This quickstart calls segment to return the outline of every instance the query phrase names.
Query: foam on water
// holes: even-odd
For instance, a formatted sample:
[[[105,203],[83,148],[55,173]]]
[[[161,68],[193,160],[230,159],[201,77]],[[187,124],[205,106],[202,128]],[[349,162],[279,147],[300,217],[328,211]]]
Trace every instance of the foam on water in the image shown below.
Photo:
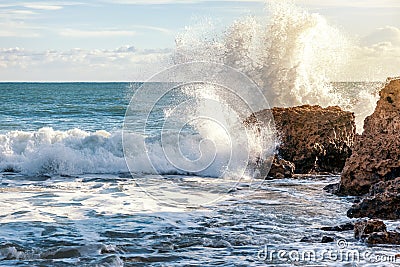
[[[123,152],[121,131],[111,133],[106,131],[88,132],[78,129],[73,129],[65,131],[58,131],[51,128],[42,128],[37,131],[13,131],[0,135],[0,170],[5,171],[20,172],[27,175],[73,175],[89,173],[107,174],[128,172]],[[194,159],[203,154],[207,157],[214,157],[215,159],[209,167],[197,173],[198,176],[218,177],[222,174],[231,155],[229,140],[222,135],[212,136],[206,136],[218,142],[218,154],[214,155],[215,151],[214,143],[204,141],[199,148],[199,144],[204,137],[199,134],[187,133],[181,136],[180,148],[176,146],[176,133],[172,132],[164,135],[162,144],[159,136],[145,136],[134,133],[126,134],[125,138],[129,141],[124,151],[131,155],[134,164],[130,171],[139,174],[188,174],[183,168],[179,168],[173,165],[173,159],[179,159],[182,153]],[[168,156],[173,158],[172,160],[166,156],[165,151],[169,151]],[[234,145],[240,147],[241,142]]]
[[[92,133],[77,129],[73,129],[66,131],[57,131],[50,128],[42,128],[37,131],[28,132],[24,131],[11,131],[5,134],[0,135],[0,168],[4,170],[13,170],[28,174],[68,174],[91,173],[110,173],[126,171],[126,167],[123,157],[121,143],[121,133],[117,132],[112,134],[105,131],[99,131]]]

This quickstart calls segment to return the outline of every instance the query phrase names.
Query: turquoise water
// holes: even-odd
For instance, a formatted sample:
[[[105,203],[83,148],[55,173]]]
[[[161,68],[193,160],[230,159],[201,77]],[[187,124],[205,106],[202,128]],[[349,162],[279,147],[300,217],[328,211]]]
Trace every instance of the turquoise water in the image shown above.
[[[66,130],[77,128],[88,131],[103,130],[111,131],[122,127],[123,117],[134,87],[141,84],[127,83],[0,83],[0,99],[1,103],[0,118],[0,130],[2,133],[13,130],[33,131],[45,127],[52,127],[58,130]]]

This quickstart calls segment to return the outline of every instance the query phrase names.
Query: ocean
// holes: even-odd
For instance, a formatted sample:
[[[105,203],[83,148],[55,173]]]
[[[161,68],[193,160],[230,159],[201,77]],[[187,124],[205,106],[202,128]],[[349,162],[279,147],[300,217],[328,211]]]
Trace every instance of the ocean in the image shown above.
[[[274,153],[279,142],[272,118],[260,128],[246,126],[243,122],[254,112],[272,107],[286,107],[304,105],[339,106],[354,113],[358,133],[362,132],[364,119],[374,111],[382,81],[376,82],[372,74],[362,82],[350,82],[358,66],[347,65],[360,49],[353,41],[319,14],[313,14],[282,1],[273,1],[266,18],[243,17],[221,30],[210,23],[185,28],[176,38],[176,47],[167,62],[169,67],[143,82],[121,83],[12,83],[0,83],[0,266],[315,266],[395,266],[394,258],[399,246],[369,246],[353,238],[353,231],[327,232],[319,229],[325,226],[333,226],[349,222],[346,213],[356,198],[338,197],[322,190],[326,185],[340,181],[338,175],[298,175],[291,179],[263,180],[258,163],[267,161]],[[396,229],[398,222],[384,221],[390,231]],[[379,72],[379,66],[368,66],[370,73]]]
[[[143,83],[0,83],[1,108],[0,113],[0,178],[0,266],[260,266],[270,266],[278,264],[284,266],[313,264],[320,266],[350,266],[357,263],[366,266],[381,266],[382,262],[372,264],[371,257],[378,255],[392,255],[396,248],[389,246],[368,247],[353,238],[352,231],[333,233],[321,231],[319,227],[336,225],[348,222],[345,211],[352,205],[353,197],[340,197],[324,192],[323,187],[340,179],[336,175],[321,176],[307,175],[290,179],[258,181],[255,188],[253,180],[234,180],[219,178],[224,164],[210,166],[204,171],[186,173],[163,158],[152,158],[155,169],[144,169],[146,152],[139,150],[134,163],[128,170],[123,151],[123,133],[125,114],[131,99]],[[149,145],[145,151],[155,150],[155,155],[160,154],[157,134],[161,128],[169,132],[172,128],[163,128],[162,119],[171,114],[164,110],[183,97],[175,93],[175,98],[163,97],[147,120],[148,130],[146,137],[128,139],[135,144],[144,142]],[[340,258],[340,253],[347,250],[360,254],[360,260]],[[331,253],[313,261],[300,255],[311,252],[321,256],[325,250]],[[319,243],[323,235],[334,237],[343,243]],[[198,151],[193,144],[183,141],[184,149]],[[140,132],[142,123],[132,123],[130,129]],[[362,87],[348,82],[345,92]],[[193,128],[187,127],[183,136],[197,134]],[[278,257],[277,250],[286,250],[286,257]],[[304,236],[317,242],[299,242]],[[387,222],[388,228],[395,228],[399,223]],[[341,91],[344,86],[342,82],[334,88]],[[157,88],[156,84],[149,84],[147,88]],[[143,103],[130,103],[140,108]],[[143,116],[137,109],[138,120]]]

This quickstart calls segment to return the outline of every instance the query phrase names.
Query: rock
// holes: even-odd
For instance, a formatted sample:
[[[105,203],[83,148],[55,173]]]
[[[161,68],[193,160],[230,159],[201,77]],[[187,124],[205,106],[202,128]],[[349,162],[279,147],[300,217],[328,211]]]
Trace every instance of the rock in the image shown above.
[[[366,243],[371,244],[387,244],[400,245],[400,233],[394,232],[374,232],[367,237],[366,242]]]
[[[354,226],[354,234],[355,238],[359,238],[359,239],[367,237],[370,234],[376,232],[386,232],[386,225],[382,222],[384,221],[376,220],[364,220],[362,221],[356,222]]]
[[[354,228],[354,224],[350,222],[348,222],[348,223],[336,226],[330,227],[322,227],[321,230],[326,231],[339,231],[337,232],[353,230]]]
[[[386,219],[400,219],[400,177],[394,180],[386,182],[380,182],[371,187],[370,191],[367,197],[363,199],[358,203],[354,204],[347,212],[347,216],[351,218],[357,218],[364,217]]]
[[[295,173],[304,174],[314,172],[325,172],[336,173],[342,170],[346,160],[350,156],[355,134],[355,129],[354,114],[350,112],[342,111],[338,106],[325,108],[318,106],[303,105],[303,106],[284,108],[273,108],[272,112],[274,119],[280,142],[278,149],[278,155],[283,159],[294,163],[295,167]],[[255,123],[260,125],[269,123],[271,110],[263,110],[252,115],[244,123],[251,124]]]
[[[362,195],[367,193],[372,185],[382,181],[388,181],[400,176],[400,82],[400,78],[389,79],[386,85],[379,93],[381,99],[377,102],[377,106],[373,114],[366,118],[364,124],[364,132],[360,135],[356,136],[352,154],[346,163],[342,173],[339,191],[344,194],[351,195]]]
[[[338,194],[339,192],[339,183],[335,183],[333,184],[329,184],[323,188],[326,192],[333,194]]]
[[[327,236],[323,236],[321,242],[322,243],[329,243],[334,241],[334,238]]]
[[[279,179],[286,178],[290,178],[293,176],[295,168],[294,164],[290,162],[280,158],[276,156],[273,161],[268,175],[270,177]]]
[[[363,220],[365,221],[356,222],[355,225],[354,232],[355,238],[364,239],[367,244],[389,244],[400,245],[400,233],[394,232],[388,232],[386,226],[382,221],[378,220]]]
[[[326,243],[333,242],[335,238],[331,236],[327,236],[320,234],[315,234],[308,236],[304,236],[300,241],[300,242],[315,243]]]
[[[304,237],[298,242],[311,242],[311,239],[308,237]]]
[[[385,182],[381,181],[371,186],[368,196],[372,196],[372,197],[383,193],[388,194],[393,194],[395,195],[400,194],[400,177],[398,177],[393,180],[392,180]]]

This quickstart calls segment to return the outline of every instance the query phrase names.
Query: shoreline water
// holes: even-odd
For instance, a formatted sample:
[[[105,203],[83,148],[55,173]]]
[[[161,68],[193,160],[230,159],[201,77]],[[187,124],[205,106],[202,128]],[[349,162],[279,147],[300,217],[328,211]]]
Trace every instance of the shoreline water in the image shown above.
[[[355,221],[346,217],[346,211],[352,204],[354,197],[339,197],[323,191],[324,187],[339,180],[339,176],[295,175],[294,179],[267,180],[254,192],[244,180],[231,190],[231,182],[227,188],[222,180],[218,185],[229,191],[227,198],[199,209],[192,207],[186,209],[158,203],[155,199],[143,193],[140,186],[147,181],[153,192],[160,191],[160,197],[169,190],[168,184],[162,184],[160,177],[152,175],[132,175],[121,174],[109,157],[112,153],[121,159],[120,166],[124,165],[122,152],[118,147],[119,136],[112,133],[100,132],[96,134],[79,130],[70,131],[42,130],[43,134],[38,131],[15,132],[3,140],[2,163],[8,157],[9,163],[25,165],[17,156],[26,157],[27,164],[37,163],[34,170],[43,169],[40,175],[36,170],[31,173],[1,173],[1,195],[3,206],[1,217],[0,254],[5,265],[29,266],[43,264],[47,266],[80,266],[84,265],[115,266],[158,266],[162,264],[181,266],[189,264],[241,264],[249,266],[261,266],[267,264],[285,264],[282,259],[275,258],[272,263],[258,258],[258,253],[264,253],[265,246],[271,249],[318,251],[338,249],[338,240],[346,240],[348,248],[377,255],[392,255],[397,246],[368,247],[354,238],[352,230],[341,232],[327,232],[319,229],[328,226],[333,226]],[[193,197],[208,197],[203,185],[212,184],[212,178],[183,176],[163,176],[163,180],[171,179],[183,189],[174,196],[185,203],[184,193],[188,186]],[[321,263],[328,266],[348,265],[348,263],[330,259]],[[385,220],[389,230],[396,230],[398,222]],[[100,118],[106,119],[103,106],[95,110]],[[368,259],[360,262],[368,266],[381,266],[381,262],[372,264]],[[115,105],[114,91],[110,90],[111,97],[106,99]],[[80,112],[84,118],[87,111],[84,107]],[[82,166],[92,171],[83,171],[76,166]],[[76,119],[76,113],[66,114]],[[103,173],[99,173],[99,167],[105,168]],[[66,154],[71,156],[69,162]],[[303,239],[310,242],[299,242]]]
[[[159,204],[141,192],[131,179],[107,175],[87,175],[69,178],[59,176],[39,181],[13,174],[5,177],[3,172],[2,184],[8,183],[11,188],[19,188],[18,195],[12,190],[2,190],[2,203],[6,208],[2,210],[1,238],[2,242],[0,253],[3,263],[7,265],[30,266],[38,264],[49,266],[81,266],[85,265],[114,266],[158,266],[162,264],[181,266],[196,264],[207,266],[214,264],[260,266],[267,264],[288,264],[276,256],[270,261],[259,255],[267,245],[270,250],[303,251],[315,251],[320,254],[324,250],[334,251],[338,249],[337,240],[346,240],[348,250],[363,252],[369,251],[371,255],[393,255],[393,247],[367,247],[353,237],[353,231],[348,231],[335,233],[318,230],[322,227],[337,225],[349,222],[344,212],[351,204],[352,198],[343,198],[324,192],[322,188],[328,184],[338,180],[339,176],[301,176],[296,179],[287,179],[268,181],[258,190],[248,194],[244,183],[239,190],[231,193],[226,200],[198,209],[179,209]],[[346,266],[350,261],[341,261],[330,258],[312,262],[293,259],[293,264],[323,264],[327,266]],[[382,266],[381,263],[370,263],[368,259],[359,262],[369,266]],[[321,243],[323,236],[333,237],[333,242]],[[399,224],[395,222],[388,222],[389,229],[395,229]],[[304,237],[308,238],[309,242],[300,242]]]

